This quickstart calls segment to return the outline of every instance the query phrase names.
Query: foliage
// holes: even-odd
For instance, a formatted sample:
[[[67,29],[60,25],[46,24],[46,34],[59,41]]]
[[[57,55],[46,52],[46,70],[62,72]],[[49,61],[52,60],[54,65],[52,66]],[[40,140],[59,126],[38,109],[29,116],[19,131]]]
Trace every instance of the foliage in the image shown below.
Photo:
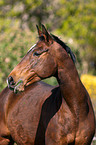
[[[63,34],[72,38],[76,40],[79,45],[80,53],[81,53],[82,63],[85,60],[87,62],[88,66],[88,68],[87,68],[89,72],[96,74],[96,39],[95,35],[96,35],[96,1],[92,0],[87,0],[81,1],[75,0],[71,0],[65,1],[67,0],[61,0],[61,5],[60,9],[57,13],[57,14],[61,19],[59,30],[61,32],[63,32]]]
[[[56,79],[57,78],[52,77],[50,78],[45,79],[42,81],[46,82],[46,83],[51,85],[54,86],[58,85],[58,83]]]
[[[96,100],[96,76],[89,75],[85,74],[86,75],[81,75],[81,80],[84,85],[86,88],[92,100],[94,106],[95,112],[96,115],[96,102],[95,104]]]
[[[96,74],[96,51],[95,53],[96,40],[96,0],[86,0],[82,1],[78,0],[67,0],[69,1],[63,0],[55,0],[57,1],[45,0],[46,1],[41,0],[37,1],[38,0],[23,0],[25,1],[13,0],[15,1],[10,0],[4,1],[6,0],[0,0],[0,32],[4,32],[8,30],[15,25],[16,25],[20,28],[25,29],[30,29],[33,31],[35,30],[35,26],[36,22],[38,24],[42,23],[46,24],[50,31],[51,30],[55,30],[57,31],[59,35],[63,34],[63,37],[71,38],[77,42],[78,43],[78,47],[82,60],[82,64],[84,60],[88,63],[87,72],[91,73]]]
[[[13,29],[9,29],[11,30],[6,33],[3,33],[1,38],[0,36],[0,92],[6,85],[6,80],[9,74],[16,65],[20,62],[21,58],[25,55],[28,50],[32,45],[32,41],[33,43],[35,39],[35,33],[33,38],[32,36],[32,33],[29,31],[23,31],[19,29],[15,28]]]
[[[96,94],[96,76],[88,75],[84,74],[86,75],[82,75],[81,78],[81,79],[83,83],[86,87],[86,88],[88,91],[91,97],[92,95],[92,98],[95,98]]]

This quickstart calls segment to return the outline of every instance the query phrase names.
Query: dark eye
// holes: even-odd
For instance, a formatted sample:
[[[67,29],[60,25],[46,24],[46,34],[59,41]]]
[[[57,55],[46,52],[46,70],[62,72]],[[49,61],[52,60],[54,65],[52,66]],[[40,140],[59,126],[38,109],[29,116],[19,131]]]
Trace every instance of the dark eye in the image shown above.
[[[37,56],[42,55],[40,53],[36,52],[35,53],[34,51],[33,56]]]
[[[39,56],[44,53],[48,51],[48,49],[40,51],[37,52],[36,50],[33,54],[33,56]]]

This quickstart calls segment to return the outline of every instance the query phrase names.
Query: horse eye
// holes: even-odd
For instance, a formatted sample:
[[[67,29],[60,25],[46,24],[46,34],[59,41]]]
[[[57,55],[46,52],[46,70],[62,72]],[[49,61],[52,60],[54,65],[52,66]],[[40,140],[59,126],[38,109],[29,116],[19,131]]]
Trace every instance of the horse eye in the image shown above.
[[[41,54],[37,52],[35,52],[34,51],[33,56],[39,56]]]
[[[48,50],[47,48],[46,50],[40,51],[37,52],[37,51],[33,53],[33,56],[39,56],[44,53],[49,51]]]

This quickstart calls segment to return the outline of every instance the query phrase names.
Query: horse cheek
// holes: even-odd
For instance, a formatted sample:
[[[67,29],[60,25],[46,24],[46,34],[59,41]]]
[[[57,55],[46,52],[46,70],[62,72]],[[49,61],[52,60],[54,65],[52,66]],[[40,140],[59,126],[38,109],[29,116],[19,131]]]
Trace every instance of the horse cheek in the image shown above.
[[[37,75],[41,78],[47,78],[53,75],[54,74],[54,70],[56,70],[55,67],[56,69],[56,65],[54,60],[50,58],[47,58],[47,60],[44,59],[42,60],[43,64],[42,66],[42,63],[39,64],[36,70]]]

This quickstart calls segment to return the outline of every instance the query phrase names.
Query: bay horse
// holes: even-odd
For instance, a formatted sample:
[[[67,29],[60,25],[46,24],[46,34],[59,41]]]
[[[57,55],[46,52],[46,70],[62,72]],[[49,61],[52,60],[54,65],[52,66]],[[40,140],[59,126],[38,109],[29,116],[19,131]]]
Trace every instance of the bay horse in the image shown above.
[[[93,109],[91,101],[89,95],[87,91],[83,85],[80,79],[74,63],[75,61],[75,57],[71,50],[64,42],[60,40],[57,36],[49,34],[44,25],[42,25],[42,30],[37,26],[38,33],[39,37],[39,41],[32,47],[30,49],[25,56],[21,61],[13,70],[8,77],[8,84],[9,88],[14,90],[14,92],[18,91],[22,91],[24,90],[24,86],[26,86],[30,84],[52,76],[56,77],[57,81],[58,81],[61,93],[62,101],[62,102],[59,109],[56,114],[52,117],[50,121],[47,123],[46,119],[47,115],[45,118],[45,122],[40,123],[44,130],[46,127],[46,132],[42,130],[41,134],[45,134],[45,139],[41,137],[41,141],[40,144],[51,145],[90,145],[93,137],[95,133],[95,118]],[[51,102],[49,102],[49,107],[45,109],[48,110],[44,112],[46,112],[50,115],[51,111],[50,108]],[[15,123],[11,124],[14,126]],[[37,135],[38,133],[38,128],[37,130]],[[40,120],[42,120],[41,117]]]
[[[18,145],[44,145],[45,141],[45,133],[49,122],[54,115],[55,119],[54,121],[55,121],[57,117],[55,115],[58,111],[61,105],[62,101],[62,99],[59,87],[54,87],[47,84],[43,82],[36,82],[38,83],[34,83],[26,87],[24,91],[16,94],[7,87],[0,93],[0,145],[13,145],[15,141]],[[55,122],[53,122],[54,127],[55,126]],[[44,129],[43,122],[45,126],[45,128]],[[49,112],[50,110],[50,114]]]

